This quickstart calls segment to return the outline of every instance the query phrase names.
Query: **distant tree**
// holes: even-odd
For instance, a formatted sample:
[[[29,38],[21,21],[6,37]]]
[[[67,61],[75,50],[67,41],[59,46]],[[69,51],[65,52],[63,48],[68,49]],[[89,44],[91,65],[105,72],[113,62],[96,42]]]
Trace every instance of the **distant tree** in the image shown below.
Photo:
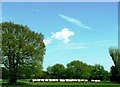
[[[94,64],[96,65],[92,67],[94,68],[91,70],[91,79],[96,79],[103,80],[107,78],[106,75],[109,73],[103,69],[105,68],[99,64]]]
[[[64,65],[60,64],[54,64],[56,65],[52,66],[51,70],[52,72],[51,71],[53,78],[63,78],[65,77],[64,74],[65,76],[64,72],[65,74],[65,69]],[[54,76],[55,76],[56,77],[54,77]]]
[[[88,73],[87,68],[89,71],[88,67],[88,65],[84,63],[83,62],[78,60],[73,60],[75,61],[71,61],[71,62],[67,64],[66,73],[67,78],[73,78],[77,79],[82,78],[87,78],[89,76],[89,72]]]
[[[58,79],[66,77],[64,76],[65,74],[65,69],[64,65],[60,64],[56,64],[54,65],[50,68],[49,66],[47,69],[50,76],[51,74],[51,78],[57,78]]]
[[[8,72],[9,80],[10,83],[15,84],[20,75],[20,77],[25,77],[27,76],[28,78],[33,77],[37,77],[41,74],[42,70],[43,56],[45,53],[45,46],[43,42],[44,37],[41,33],[37,33],[30,30],[27,26],[23,26],[18,24],[14,24],[13,22],[3,22],[5,23],[1,23],[0,26],[2,26],[2,62],[4,65]]]
[[[104,72],[104,76],[103,80],[108,81],[110,81],[110,77],[111,73],[105,70]]]
[[[95,66],[90,65],[86,65],[88,64],[81,62],[83,61],[75,60],[73,62],[72,60],[69,64],[68,62],[66,69],[62,64],[56,64],[51,67],[50,66],[47,68],[47,72],[46,75],[47,73],[47,78],[59,78],[74,79],[89,79],[87,80],[96,79],[105,80],[109,80],[109,74],[105,69],[104,71],[104,67],[98,64],[94,65]]]
[[[53,67],[48,66],[47,68],[47,72],[46,70],[48,77],[48,78],[52,78],[52,73],[51,68]]]
[[[112,58],[113,62],[114,62],[114,66],[111,67],[111,72],[112,76],[111,77],[111,81],[115,81],[120,82],[120,50],[116,48],[109,48],[109,53]]]
[[[93,68],[93,67],[94,66],[90,65],[85,64],[84,66],[85,66],[83,70],[84,72],[82,76],[82,78],[88,79],[89,81],[90,78],[91,72]]]
[[[44,79],[50,79],[49,75],[47,71],[42,71],[42,73],[41,77],[37,77],[39,78]]]

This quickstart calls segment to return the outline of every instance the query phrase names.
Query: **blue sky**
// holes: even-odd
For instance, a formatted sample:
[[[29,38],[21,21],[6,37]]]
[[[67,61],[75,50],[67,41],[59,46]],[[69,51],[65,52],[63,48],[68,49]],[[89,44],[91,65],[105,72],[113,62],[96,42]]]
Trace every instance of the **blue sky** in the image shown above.
[[[46,45],[46,53],[44,59],[44,61],[43,66],[45,71],[46,67],[51,66],[57,63],[60,63],[65,65],[71,61],[75,60],[79,60],[85,62],[85,63],[93,65],[97,63],[103,65],[106,70],[109,70],[110,68],[113,64],[111,57],[110,57],[108,52],[109,52],[108,48],[112,46],[113,47],[117,47],[118,37],[118,19],[117,2],[75,2],[77,3],[71,2],[64,2],[60,3],[56,2],[57,3],[49,2],[44,3],[42,2],[27,2],[21,3],[23,2],[15,3],[5,3],[5,1],[2,5],[2,21],[10,21],[24,25],[26,25],[32,30],[37,32],[41,32],[45,37],[44,41]]]

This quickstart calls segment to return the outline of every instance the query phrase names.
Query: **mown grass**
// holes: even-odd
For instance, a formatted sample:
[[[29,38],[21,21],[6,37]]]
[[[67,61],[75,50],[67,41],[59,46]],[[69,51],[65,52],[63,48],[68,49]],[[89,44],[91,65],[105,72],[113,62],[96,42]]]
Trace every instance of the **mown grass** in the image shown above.
[[[111,82],[103,83],[104,82],[98,83],[89,83],[91,82],[86,83],[72,82],[73,83],[62,82],[64,83],[60,82],[30,82],[27,80],[18,80],[18,83],[15,85],[10,85],[5,82],[4,83],[2,86],[3,87],[120,87],[120,84],[110,83]]]

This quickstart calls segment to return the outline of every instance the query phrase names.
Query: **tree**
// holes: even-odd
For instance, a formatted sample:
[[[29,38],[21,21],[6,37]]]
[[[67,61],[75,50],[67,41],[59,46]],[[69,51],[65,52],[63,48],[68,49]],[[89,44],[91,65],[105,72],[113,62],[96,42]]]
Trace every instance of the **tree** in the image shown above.
[[[39,76],[40,73],[41,75],[42,70],[43,56],[45,53],[45,46],[43,42],[44,37],[41,33],[37,33],[33,31],[30,30],[27,26],[23,26],[18,24],[14,24],[13,22],[3,22],[5,23],[1,23],[0,26],[2,26],[2,62],[7,70],[8,71],[9,81],[9,82],[13,84],[16,83],[16,82],[20,74],[23,77],[27,75],[28,75],[29,79],[30,77]]]
[[[114,62],[114,66],[111,67],[111,72],[112,76],[111,77],[111,81],[115,80],[116,81],[120,82],[120,78],[119,80],[120,76],[120,50],[116,48],[109,48],[109,53],[112,58],[113,62]],[[113,79],[114,78],[116,79]]]
[[[118,71],[116,67],[114,66],[112,66],[111,69],[111,77],[110,78],[111,82],[117,82],[117,77]]]
[[[48,67],[47,69],[50,76],[51,74],[51,78],[57,78],[58,79],[66,77],[65,76],[65,69],[64,65],[60,64],[56,64],[51,67]]]
[[[8,79],[8,72],[3,66],[2,69],[2,79]]]
[[[50,76],[47,71],[43,71],[41,77],[39,78],[44,79],[50,79]]]
[[[109,48],[109,53],[112,58],[113,61],[115,66],[118,70],[119,75],[120,73],[120,50],[116,48]]]
[[[2,79],[2,26],[0,26],[0,79]]]
[[[52,73],[51,68],[53,67],[48,66],[47,68],[47,72],[46,70],[48,77],[48,78],[52,78]]]
[[[77,60],[73,60],[75,61],[71,61],[71,62],[67,64],[66,73],[67,78],[71,78],[69,79],[73,78],[77,79],[81,78],[85,78],[88,77],[87,66],[87,64],[83,63],[84,62]]]
[[[104,67],[99,64],[94,64],[96,65],[92,67],[91,74],[90,78],[92,79],[96,79],[103,80],[107,79],[108,72],[104,70]]]

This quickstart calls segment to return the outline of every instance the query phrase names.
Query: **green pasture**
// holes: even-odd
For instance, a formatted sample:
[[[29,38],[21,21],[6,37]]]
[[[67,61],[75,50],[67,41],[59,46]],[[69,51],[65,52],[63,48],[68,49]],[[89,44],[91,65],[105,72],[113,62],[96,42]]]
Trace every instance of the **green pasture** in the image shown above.
[[[4,81],[2,87],[120,87],[120,84],[118,84],[107,82],[93,83],[87,82],[87,83],[73,82],[69,83],[71,82],[30,82],[27,80],[18,80],[18,84],[16,85],[10,85],[5,82]]]

